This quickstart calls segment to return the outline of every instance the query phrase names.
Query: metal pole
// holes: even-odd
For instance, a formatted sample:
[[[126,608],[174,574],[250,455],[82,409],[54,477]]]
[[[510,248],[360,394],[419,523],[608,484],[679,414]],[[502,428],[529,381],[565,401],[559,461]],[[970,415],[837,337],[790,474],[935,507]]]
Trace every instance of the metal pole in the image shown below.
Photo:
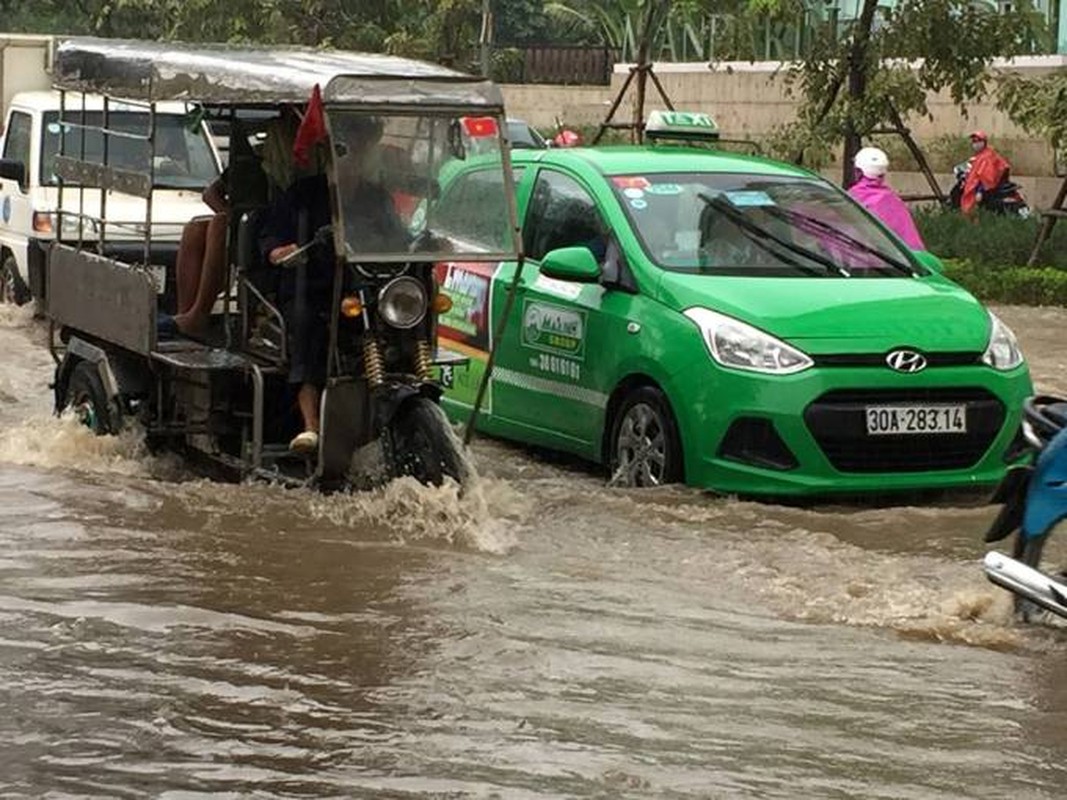
[[[482,16],[480,40],[480,50],[481,70],[483,77],[489,77],[491,61],[491,46],[493,22],[491,8],[491,0],[483,0],[482,5]]]
[[[60,123],[58,152],[60,156],[66,156],[66,102],[67,94],[65,90],[60,90],[59,125]],[[56,241],[60,243],[61,237],[64,201],[64,179],[57,174],[56,179],[58,186],[58,192],[56,218]]]
[[[518,287],[521,279],[524,263],[524,256],[520,255],[516,265],[516,269],[512,279],[502,312],[501,316],[493,333],[493,338],[485,369],[478,390],[470,418],[464,430],[464,446],[470,445],[476,425],[477,417],[484,397],[495,362],[496,351],[505,333],[507,323]]]
[[[78,250],[84,249],[85,182],[83,178],[79,183]],[[86,94],[83,90],[81,94],[81,114],[80,119],[81,127],[80,132],[81,142],[79,158],[83,164],[86,159],[86,137],[88,124],[86,114]],[[57,228],[62,229],[62,221],[57,217]]]
[[[1057,53],[1062,54],[1067,54],[1067,0],[1059,0],[1058,7]]]
[[[105,95],[103,99],[102,124],[103,129],[102,136],[102,163],[106,169],[109,165],[109,146],[110,138],[109,133],[110,117],[109,96]],[[100,188],[99,223],[98,239],[100,255],[105,255],[106,240],[107,190]]]
[[[149,162],[149,175],[150,183],[148,195],[146,199],[146,232],[144,248],[144,267],[148,268],[151,263],[151,250],[153,203],[155,175],[155,161],[156,127],[157,123],[156,114],[156,104],[153,100],[149,107],[149,136],[148,140]]]

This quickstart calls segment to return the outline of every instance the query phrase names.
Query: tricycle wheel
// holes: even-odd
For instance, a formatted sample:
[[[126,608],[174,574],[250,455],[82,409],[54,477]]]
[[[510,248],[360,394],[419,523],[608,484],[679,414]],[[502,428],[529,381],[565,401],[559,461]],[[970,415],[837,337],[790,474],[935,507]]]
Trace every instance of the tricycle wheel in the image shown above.
[[[116,434],[122,429],[122,415],[116,404],[112,403],[108,397],[95,364],[87,361],[80,361],[73,369],[68,385],[66,397],[66,407],[70,407],[80,421],[99,435]]]
[[[460,443],[441,408],[426,397],[416,397],[409,400],[399,409],[390,426],[391,465],[394,476],[410,476],[425,484],[439,486],[447,476],[463,484],[472,472]]]

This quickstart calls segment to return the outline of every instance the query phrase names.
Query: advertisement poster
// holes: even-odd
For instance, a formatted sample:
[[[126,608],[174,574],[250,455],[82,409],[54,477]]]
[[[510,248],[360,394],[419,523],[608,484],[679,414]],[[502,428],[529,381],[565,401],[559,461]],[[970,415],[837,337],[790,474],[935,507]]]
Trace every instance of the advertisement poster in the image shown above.
[[[450,262],[435,265],[436,277],[443,293],[452,300],[452,308],[438,317],[439,347],[454,351],[471,359],[467,365],[442,368],[440,377],[449,399],[473,407],[485,367],[490,346],[491,304],[491,283],[497,264]],[[491,386],[483,401],[483,409],[487,412],[491,411]]]

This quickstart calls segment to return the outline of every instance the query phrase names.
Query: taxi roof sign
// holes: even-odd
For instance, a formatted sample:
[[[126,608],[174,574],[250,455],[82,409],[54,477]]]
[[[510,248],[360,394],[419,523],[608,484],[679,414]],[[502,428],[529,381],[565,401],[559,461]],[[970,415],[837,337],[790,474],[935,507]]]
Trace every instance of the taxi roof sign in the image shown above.
[[[670,139],[715,141],[720,138],[718,127],[710,115],[702,112],[688,112],[655,110],[650,113],[645,128],[645,133],[651,140]]]

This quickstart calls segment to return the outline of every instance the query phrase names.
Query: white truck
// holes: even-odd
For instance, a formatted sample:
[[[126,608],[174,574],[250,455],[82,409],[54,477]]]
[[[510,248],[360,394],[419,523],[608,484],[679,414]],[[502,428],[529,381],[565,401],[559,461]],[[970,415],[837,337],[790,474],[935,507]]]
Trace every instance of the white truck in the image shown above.
[[[104,102],[100,96],[68,93],[64,101],[51,87],[52,54],[58,40],[54,37],[0,34],[0,92],[4,125],[0,153],[0,302],[24,303],[45,296],[45,261],[49,244],[56,239],[58,226],[60,238],[94,242],[103,238],[106,254],[128,261],[142,260],[147,200],[114,189],[83,189],[68,177],[63,179],[62,210],[56,157],[61,153],[87,164],[103,164],[105,148],[109,164],[128,167],[132,171],[153,173],[151,196],[152,262],[172,274],[182,228],[191,218],[212,212],[201,200],[201,191],[221,173],[219,155],[206,126],[182,103],[173,103],[156,109],[154,146],[146,139],[151,128],[149,111],[143,106],[109,103],[104,134]],[[165,279],[160,282],[160,291],[170,287]]]

